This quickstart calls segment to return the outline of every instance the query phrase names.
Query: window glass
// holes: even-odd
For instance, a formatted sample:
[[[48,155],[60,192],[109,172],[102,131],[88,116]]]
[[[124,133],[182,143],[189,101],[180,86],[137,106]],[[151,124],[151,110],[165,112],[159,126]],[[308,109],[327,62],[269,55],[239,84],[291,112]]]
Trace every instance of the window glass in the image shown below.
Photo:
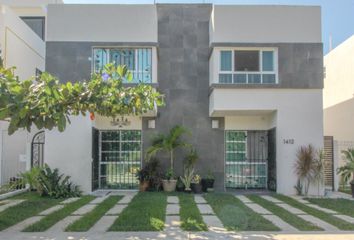
[[[220,70],[223,71],[232,71],[232,52],[230,51],[221,51],[220,62]]]
[[[125,65],[127,66],[129,70],[134,70],[135,66],[135,51],[131,49],[112,49],[110,52],[110,62],[114,62],[116,65]]]
[[[259,66],[259,51],[249,50],[235,50],[234,53],[235,71],[260,71]]]
[[[30,16],[32,17],[21,17],[21,18],[36,34],[43,40],[44,40],[45,34],[45,18],[40,16],[38,17],[34,17]]]
[[[262,70],[265,71],[274,71],[274,56],[273,51],[263,51],[262,54]]]
[[[232,74],[219,74],[219,83],[232,83]]]

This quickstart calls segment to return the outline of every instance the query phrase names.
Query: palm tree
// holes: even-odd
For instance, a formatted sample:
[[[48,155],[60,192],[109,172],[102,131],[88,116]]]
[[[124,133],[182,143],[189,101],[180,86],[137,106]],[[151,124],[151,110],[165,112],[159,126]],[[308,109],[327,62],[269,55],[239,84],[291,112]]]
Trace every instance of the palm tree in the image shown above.
[[[348,148],[347,150],[343,150],[342,152],[343,156],[346,161],[346,164],[343,166],[337,169],[337,173],[340,174],[346,184],[349,180],[353,179],[354,175],[354,148]],[[354,183],[354,180],[352,180],[351,183]]]
[[[153,140],[152,142],[152,146],[147,149],[147,156],[149,160],[152,156],[155,156],[158,152],[162,152],[164,151],[169,153],[170,159],[170,168],[172,173],[173,173],[174,165],[174,150],[180,147],[190,147],[190,144],[189,144],[185,142],[180,138],[185,134],[189,134],[190,132],[182,126],[177,125],[171,129],[167,135],[161,134],[157,135]]]

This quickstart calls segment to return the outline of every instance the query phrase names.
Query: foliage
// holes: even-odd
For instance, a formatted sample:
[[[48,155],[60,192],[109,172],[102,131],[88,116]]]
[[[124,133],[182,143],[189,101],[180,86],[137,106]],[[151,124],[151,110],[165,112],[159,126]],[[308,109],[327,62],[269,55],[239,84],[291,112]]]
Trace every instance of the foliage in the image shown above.
[[[323,167],[324,169],[323,160],[323,152],[320,150],[316,150],[311,144],[307,146],[301,146],[298,150],[296,155],[297,157],[295,164],[295,172],[300,182],[299,181],[298,185],[294,187],[299,191],[302,185],[304,189],[304,194],[307,195],[311,183],[317,183],[319,188],[323,180]]]
[[[40,77],[21,81],[14,74],[15,68],[4,69],[0,66],[0,120],[7,120],[10,122],[8,130],[9,134],[12,134],[20,128],[26,128],[29,132],[33,124],[39,129],[45,128],[50,130],[57,126],[59,131],[64,131],[68,122],[70,123],[69,115],[86,115],[87,112],[96,113],[102,116],[116,118],[117,116],[130,115],[139,115],[155,108],[159,106],[163,105],[163,96],[150,85],[140,83],[133,86],[127,87],[123,84],[123,80],[132,81],[132,75],[126,66],[119,66],[115,67],[114,64],[107,64],[102,71],[92,74],[90,81],[83,81],[72,83],[70,81],[64,84],[60,84],[58,79],[46,72],[42,73]]]
[[[176,125],[171,129],[167,135],[161,134],[157,135],[153,140],[152,142],[152,146],[148,148],[147,153],[147,155],[148,159],[155,155],[159,152],[163,152],[164,151],[169,153],[170,157],[170,169],[173,174],[174,168],[174,150],[180,147],[190,147],[190,144],[187,143],[182,140],[182,136],[188,133],[189,134],[190,132],[182,126]]]
[[[43,196],[48,196],[54,198],[77,197],[81,195],[81,191],[80,191],[78,186],[74,185],[73,183],[69,181],[70,177],[68,176],[64,176],[63,174],[59,174],[59,170],[56,168],[53,170],[46,164],[44,168],[41,170],[38,181],[39,181],[40,189],[42,197]]]
[[[190,194],[186,194],[182,193],[178,195],[180,204],[180,211],[181,229],[185,231],[206,231],[208,230],[207,226],[203,220],[203,219],[202,215],[201,215],[196,203],[194,200],[194,196]]]
[[[196,150],[192,149],[188,155],[186,157],[184,163],[184,174],[183,178],[181,175],[180,179],[183,183],[187,191],[189,191],[191,190],[190,185],[191,185],[194,173],[194,166],[198,159],[199,158],[197,153]]]
[[[184,171],[184,177],[180,176],[180,179],[183,183],[185,187],[186,192],[191,190],[191,185],[194,174],[194,168],[185,168]]]
[[[40,189],[39,178],[40,173],[42,169],[41,167],[34,167],[30,170],[19,174],[20,178],[19,177],[20,185],[26,186],[28,183],[30,190],[38,190]],[[18,183],[15,184],[18,185]]]
[[[215,179],[214,175],[211,170],[208,170],[208,172],[206,176],[205,175],[204,179],[212,180],[216,180]]]
[[[149,173],[146,166],[143,167],[143,168],[137,171],[136,176],[139,181],[139,182],[148,181],[150,176],[149,177]]]
[[[175,179],[175,176],[172,168],[171,168],[166,172],[165,177],[166,180],[171,180]]]
[[[303,187],[303,186],[299,178],[297,181],[297,183],[294,187],[296,191],[296,195],[302,195]]]
[[[200,175],[196,174],[197,175],[194,175],[192,179],[192,183],[196,184],[200,184],[201,180],[201,179]]]
[[[151,158],[146,164],[146,170],[147,168],[150,184],[149,184],[155,191],[159,190],[161,186],[162,176],[160,161],[156,158]]]
[[[337,173],[341,175],[342,179],[345,183],[348,183],[351,179],[352,181],[350,182],[354,184],[353,176],[354,178],[354,148],[347,148],[349,149],[345,150],[342,151],[343,157],[346,161],[346,163],[344,166],[340,167],[337,169]]]

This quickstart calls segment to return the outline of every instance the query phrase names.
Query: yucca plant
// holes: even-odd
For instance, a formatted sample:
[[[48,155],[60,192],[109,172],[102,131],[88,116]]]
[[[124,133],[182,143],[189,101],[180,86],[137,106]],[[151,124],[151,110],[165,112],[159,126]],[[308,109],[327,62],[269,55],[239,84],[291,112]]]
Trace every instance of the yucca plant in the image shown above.
[[[348,148],[347,150],[343,150],[342,152],[344,160],[346,160],[346,164],[343,166],[338,168],[337,170],[337,174],[341,174],[340,175],[344,183],[347,184],[350,182],[352,190],[352,194],[354,198],[354,155],[354,148]]]
[[[191,191],[191,184],[194,174],[194,166],[196,162],[198,159],[198,155],[196,151],[197,150],[192,149],[188,155],[186,156],[184,164],[184,177],[180,176],[180,180],[183,182],[186,191]]]
[[[305,195],[309,194],[308,193],[309,187],[312,180],[314,167],[315,167],[314,161],[315,157],[315,149],[311,144],[307,146],[301,146],[298,150],[296,154],[297,160],[296,158],[295,167],[295,172],[299,179],[301,184],[304,188]]]

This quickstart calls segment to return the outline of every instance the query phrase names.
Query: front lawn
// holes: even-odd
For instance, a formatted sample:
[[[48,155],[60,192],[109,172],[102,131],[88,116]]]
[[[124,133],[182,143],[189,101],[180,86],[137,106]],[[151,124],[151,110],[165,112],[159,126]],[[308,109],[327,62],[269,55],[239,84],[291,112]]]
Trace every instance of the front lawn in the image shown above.
[[[326,213],[322,211],[305,205],[294,199],[290,197],[278,194],[275,194],[274,197],[292,206],[302,210],[303,211],[328,223],[342,230],[354,230],[354,225],[350,223],[336,217],[331,214]]]
[[[106,212],[114,206],[122,197],[123,196],[110,196],[101,203],[90,212],[89,212],[79,219],[68,226],[65,230],[66,231],[70,231],[81,232],[88,231],[100,218],[104,216]]]
[[[258,204],[283,220],[293,226],[299,230],[304,231],[313,231],[324,230],[310,222],[306,221],[303,219],[288,211],[283,208],[278,206],[270,201],[267,200],[259,196],[255,195],[248,195],[247,197],[254,202]]]
[[[192,194],[185,194],[183,193],[178,195],[180,203],[180,212],[181,228],[186,231],[207,231],[208,229],[206,224],[205,224],[194,200],[194,195]]]
[[[113,224],[108,231],[159,231],[163,230],[165,221],[166,208],[167,202],[167,195],[163,193],[157,192],[140,192],[134,197],[130,203],[122,212]]]
[[[28,193],[20,194],[15,197],[10,199],[25,199],[25,201],[15,206],[8,208],[0,213],[0,231],[1,231],[26,219],[30,217],[38,215],[41,212],[59,203],[63,199],[53,199],[45,197],[41,197],[36,193],[30,192]]]
[[[68,216],[72,213],[78,209],[91,201],[96,197],[93,196],[84,196],[79,199],[71,203],[66,204],[65,207],[50,214],[44,217],[39,221],[29,226],[22,231],[26,232],[40,232],[44,231],[48,229],[61,220]]]
[[[231,194],[221,193],[210,193],[205,195],[205,199],[207,200],[208,204],[210,204],[217,216],[221,221],[227,230],[242,231],[279,231],[280,229],[272,223],[258,214],[253,211]]]
[[[333,210],[340,213],[354,217],[354,202],[353,200],[345,199],[326,199],[308,198],[310,199],[305,199],[312,203],[320,206],[324,208],[332,209]]]

